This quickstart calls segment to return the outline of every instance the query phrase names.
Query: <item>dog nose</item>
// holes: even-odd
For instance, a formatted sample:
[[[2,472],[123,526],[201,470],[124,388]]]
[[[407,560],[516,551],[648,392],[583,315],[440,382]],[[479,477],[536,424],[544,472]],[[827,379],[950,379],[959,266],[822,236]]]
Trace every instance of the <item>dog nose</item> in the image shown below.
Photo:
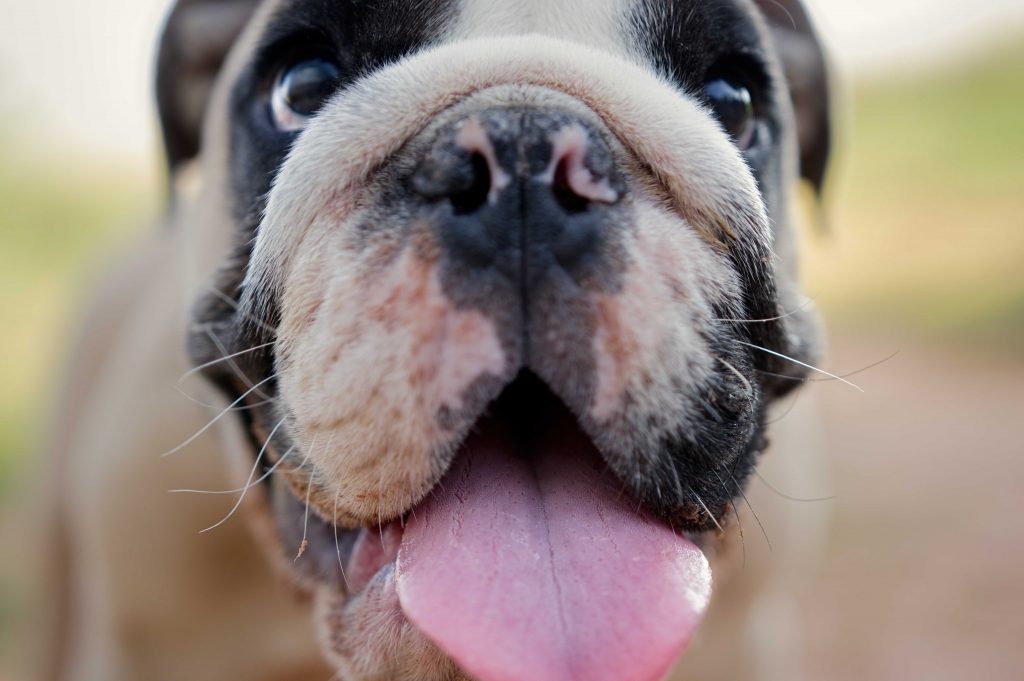
[[[498,109],[471,115],[442,129],[413,176],[413,189],[423,199],[439,206],[441,245],[446,255],[460,264],[474,268],[495,267],[513,277],[526,264],[530,273],[538,273],[555,264],[571,272],[598,250],[604,225],[625,191],[610,145],[597,125],[567,112]]]

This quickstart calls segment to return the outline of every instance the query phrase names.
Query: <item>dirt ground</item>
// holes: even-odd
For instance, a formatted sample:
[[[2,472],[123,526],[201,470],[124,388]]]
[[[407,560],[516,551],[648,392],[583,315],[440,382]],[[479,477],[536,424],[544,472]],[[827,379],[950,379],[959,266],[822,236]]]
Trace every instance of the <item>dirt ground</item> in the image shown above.
[[[899,352],[895,359],[854,378],[865,390],[863,394],[834,382],[815,384],[813,395],[823,402],[835,500],[821,504],[833,513],[830,541],[821,569],[800,595],[802,609],[815,623],[809,646],[812,656],[811,678],[832,680],[979,679],[1024,679],[1024,493],[1024,352],[996,358],[965,350],[947,350],[895,338],[850,338],[834,332],[829,367],[841,373]]]
[[[821,401],[832,481],[830,489],[796,489],[774,480],[781,492],[798,497],[835,497],[826,501],[803,501],[829,517],[829,538],[818,574],[810,574],[796,597],[801,610],[814,624],[807,647],[810,656],[809,679],[839,681],[928,679],[934,681],[973,679],[993,681],[1024,679],[1024,495],[1018,489],[1024,479],[1024,355],[992,357],[964,349],[952,350],[896,337],[852,337],[833,331],[831,355],[824,366],[839,373],[851,372],[897,352],[894,358],[853,378],[865,390],[864,394],[837,382],[817,382],[797,399]],[[4,560],[0,574],[9,595],[24,577],[11,560]],[[17,517],[8,511],[0,522],[8,539],[22,533]],[[0,681],[24,681],[12,672],[10,654],[0,665]],[[6,631],[17,630],[18,613],[8,610]],[[11,650],[16,633],[0,649]]]

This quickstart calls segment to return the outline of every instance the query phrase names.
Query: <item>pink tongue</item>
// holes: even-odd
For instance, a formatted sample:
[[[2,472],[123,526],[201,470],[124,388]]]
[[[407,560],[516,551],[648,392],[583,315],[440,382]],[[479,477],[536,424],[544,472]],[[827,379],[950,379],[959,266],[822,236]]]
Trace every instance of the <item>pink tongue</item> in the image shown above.
[[[405,616],[478,681],[656,681],[662,678],[690,640],[710,598],[711,576],[705,557],[695,545],[637,509],[601,471],[601,464],[590,444],[579,432],[559,432],[530,459],[519,455],[493,431],[474,436],[435,495],[418,508],[406,527],[397,563],[397,589]]]

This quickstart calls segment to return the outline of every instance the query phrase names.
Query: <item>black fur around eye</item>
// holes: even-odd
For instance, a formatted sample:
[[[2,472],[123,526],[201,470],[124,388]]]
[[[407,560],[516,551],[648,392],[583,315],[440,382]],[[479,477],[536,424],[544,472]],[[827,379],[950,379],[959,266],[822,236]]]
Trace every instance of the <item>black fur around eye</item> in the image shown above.
[[[337,87],[341,74],[339,66],[333,62],[322,58],[315,58],[298,62],[281,70],[274,85],[271,97],[271,109],[276,127],[283,131],[294,131],[301,130]]]
[[[753,96],[750,89],[737,79],[726,76],[715,76],[705,81],[704,94],[720,123],[741,150],[749,148],[756,142],[757,122]]]

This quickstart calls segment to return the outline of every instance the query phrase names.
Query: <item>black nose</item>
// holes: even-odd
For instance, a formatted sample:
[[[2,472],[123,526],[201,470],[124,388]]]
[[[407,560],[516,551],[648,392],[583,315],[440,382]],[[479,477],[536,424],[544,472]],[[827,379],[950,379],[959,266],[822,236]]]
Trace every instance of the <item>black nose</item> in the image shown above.
[[[437,205],[442,248],[446,256],[461,265],[473,268],[495,268],[511,276],[540,274],[553,264],[573,273],[599,252],[604,229],[625,191],[611,147],[598,127],[566,112],[498,109],[473,114],[443,129],[419,165],[411,186],[423,199]]]

